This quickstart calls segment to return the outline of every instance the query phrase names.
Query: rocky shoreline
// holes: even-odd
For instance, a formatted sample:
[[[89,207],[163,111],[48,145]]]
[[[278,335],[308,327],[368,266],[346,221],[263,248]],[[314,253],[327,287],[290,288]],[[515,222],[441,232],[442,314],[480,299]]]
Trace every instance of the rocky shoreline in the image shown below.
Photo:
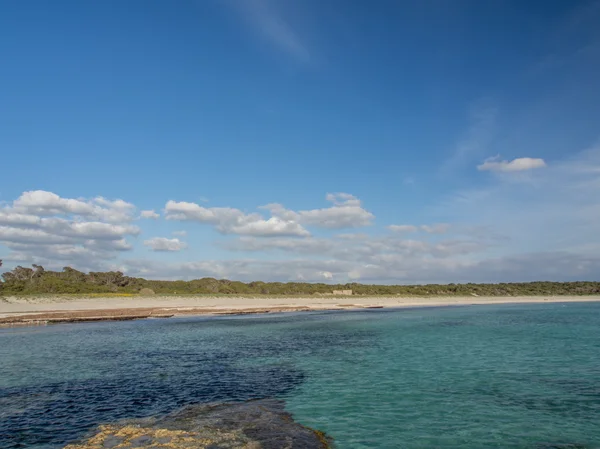
[[[295,422],[290,414],[284,410],[284,401],[272,399],[262,399],[238,403],[199,405],[188,406],[176,412],[160,418],[147,418],[121,421],[117,423],[101,425],[79,442],[68,444],[64,449],[230,449],[328,449],[333,447],[331,438],[317,430],[311,429]]]
[[[175,316],[222,315],[234,315],[261,314],[283,312],[298,312],[314,310],[308,307],[279,307],[277,308],[222,309],[188,308],[138,308],[116,309],[87,310],[63,312],[51,312],[27,314],[16,314],[12,316],[0,317],[0,327],[38,325],[83,322],[108,321],[123,321],[152,318],[170,318]]]
[[[600,301],[600,296],[502,297],[380,297],[354,296],[342,299],[331,297],[285,297],[267,296],[259,298],[251,297],[188,297],[184,296],[162,297],[145,297],[141,296],[128,298],[104,297],[61,297],[43,296],[41,297],[10,297],[0,298],[0,327],[39,325],[59,323],[132,320],[150,318],[168,318],[176,316],[235,315],[317,311],[333,311],[388,308],[476,305],[492,304],[562,302],[560,303]]]

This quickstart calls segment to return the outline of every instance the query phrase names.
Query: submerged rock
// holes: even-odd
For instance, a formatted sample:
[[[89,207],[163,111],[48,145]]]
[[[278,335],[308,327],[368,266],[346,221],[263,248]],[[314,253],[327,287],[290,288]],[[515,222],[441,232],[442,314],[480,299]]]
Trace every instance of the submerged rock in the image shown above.
[[[242,449],[330,449],[330,439],[321,432],[305,427],[293,421],[291,415],[285,411],[283,401],[264,399],[245,402],[211,405],[193,405],[161,418],[148,418],[122,421],[118,423],[99,426],[92,436],[78,443],[66,445],[64,449],[132,449],[136,448],[155,449]]]

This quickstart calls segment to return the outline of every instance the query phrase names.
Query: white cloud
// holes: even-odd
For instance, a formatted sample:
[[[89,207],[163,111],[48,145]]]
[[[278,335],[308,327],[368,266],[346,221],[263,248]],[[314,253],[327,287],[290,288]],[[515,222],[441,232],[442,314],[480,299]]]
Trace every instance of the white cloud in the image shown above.
[[[123,238],[118,240],[86,240],[83,244],[83,246],[89,249],[92,249],[104,251],[128,251],[132,249],[132,245],[125,239]]]
[[[43,230],[53,234],[76,238],[87,239],[101,239],[114,240],[119,239],[126,235],[139,235],[140,229],[136,226],[97,222],[74,222],[59,218],[43,218],[40,223],[40,228]]]
[[[16,243],[45,243],[49,244],[60,243],[67,243],[71,241],[63,236],[54,235],[40,229],[30,229],[16,228],[4,226],[0,226],[0,242],[7,243],[15,242]]]
[[[367,226],[371,225],[374,218],[374,215],[363,208],[359,199],[352,195],[347,193],[330,193],[326,195],[326,200],[333,203],[333,206],[327,208],[308,210],[302,210],[297,212],[286,209],[281,204],[273,203],[261,207],[268,210],[275,216],[294,221],[306,226],[314,226],[323,228],[336,229],[350,228]]]
[[[130,250],[131,246],[125,239],[119,240],[88,240],[84,242],[72,243],[50,243],[46,241],[38,242],[34,240],[24,241],[20,243],[15,241],[3,242],[12,252],[4,259],[8,263],[18,263],[39,264],[49,269],[61,269],[67,265],[86,271],[100,271],[109,269],[107,261],[115,258],[116,254]]]
[[[107,223],[91,222],[69,222],[65,220],[53,218],[41,219],[38,226],[34,228],[28,228],[4,226],[0,226],[0,241],[18,241],[18,239],[29,239],[38,241],[40,243],[46,242],[50,243],[69,242],[80,240],[96,239],[105,240],[118,240],[122,238],[126,235],[137,235],[140,229],[134,226],[116,225]]]
[[[231,226],[230,231],[234,234],[245,235],[268,236],[278,235],[301,236],[307,236],[311,234],[299,224],[292,221],[287,221],[277,217],[272,217],[266,220],[261,219],[242,223],[238,225]]]
[[[38,226],[42,220],[38,216],[22,214],[13,212],[9,209],[0,209],[0,225],[12,226],[23,227]]]
[[[221,223],[234,221],[242,219],[246,217],[242,211],[232,208],[205,208],[195,203],[185,202],[178,202],[171,200],[165,205],[166,220],[188,220],[217,225]]]
[[[173,231],[172,234],[179,237],[183,237],[187,236],[187,231],[183,230],[178,230],[180,231]]]
[[[180,251],[186,248],[188,245],[182,242],[177,238],[170,239],[161,237],[156,237],[151,239],[143,241],[144,245],[150,247],[154,251],[170,251],[168,252]]]
[[[207,223],[223,234],[234,235],[218,240],[219,248],[230,251],[230,258],[219,255],[218,260],[194,260],[194,253],[189,252],[190,261],[174,263],[157,260],[123,259],[131,247],[129,240],[141,231],[128,220],[116,222],[94,218],[99,214],[85,205],[104,208],[107,202],[95,200],[76,200],[83,204],[55,200],[45,207],[30,202],[0,207],[0,243],[12,253],[3,257],[6,263],[38,263],[55,269],[68,264],[79,269],[123,269],[127,274],[155,278],[194,278],[207,276],[243,280],[330,282],[354,281],[384,283],[469,282],[596,279],[600,270],[599,244],[595,243],[600,232],[600,148],[595,148],[555,162],[544,169],[527,171],[527,183],[516,183],[513,176],[491,176],[472,189],[453,194],[442,204],[427,211],[430,217],[443,221],[420,225],[400,224],[387,227],[391,232],[371,228],[368,233],[307,233],[311,226],[328,230],[342,228],[354,229],[373,220],[373,215],[364,209],[360,200],[349,194],[330,194],[325,198],[332,204],[322,209],[290,210],[279,204],[269,204],[253,214],[232,208],[202,208],[199,204],[170,201],[165,208],[166,218]],[[145,242],[150,249],[178,251],[186,245],[178,239],[156,237]]]
[[[51,192],[37,190],[25,192],[11,204],[0,207],[0,243],[13,251],[9,256],[33,260],[67,260],[70,256],[74,262],[90,264],[84,261],[85,257],[92,259],[101,260],[113,258],[120,252],[132,249],[131,244],[126,240],[126,236],[137,236],[141,229],[129,223],[134,217],[135,209],[133,205],[122,200],[108,200],[102,197],[97,197],[92,200],[63,198]]]
[[[160,214],[156,213],[154,209],[150,210],[142,210],[140,214],[141,219],[142,218],[151,219],[156,219],[160,218]]]
[[[41,190],[24,192],[18,199],[14,201],[12,207],[14,212],[37,216],[68,215],[73,215],[110,222],[122,222],[132,220],[136,206],[119,199],[113,201],[100,197],[89,200],[63,198],[54,193]]]
[[[259,214],[246,214],[239,209],[221,207],[205,208],[195,203],[168,201],[165,207],[166,220],[193,221],[214,225],[217,230],[224,234],[256,235],[267,236],[285,235],[298,236],[306,236],[310,234],[300,225],[290,220],[284,220],[274,216],[266,220]]]
[[[165,205],[165,212],[167,220],[194,221],[213,225],[220,232],[224,234],[230,234],[264,236],[295,236],[306,237],[311,234],[303,226],[312,226],[324,228],[337,229],[371,225],[374,215],[362,208],[360,200],[352,195],[345,193],[327,194],[326,199],[334,204],[330,207],[321,209],[294,211],[286,209],[280,204],[269,204],[259,209],[270,211],[272,216],[266,220],[261,214],[255,213],[247,214],[238,209],[225,207],[205,208],[195,203],[170,201]]]
[[[343,193],[339,193],[328,193],[326,196],[326,200],[333,203],[335,206],[339,206],[341,207],[346,206],[350,206],[361,207],[361,202],[353,194]]]
[[[540,158],[533,158],[526,157],[522,158],[517,158],[511,161],[507,161],[505,160],[499,161],[495,158],[487,159],[484,163],[477,166],[477,169],[481,171],[508,172],[514,172],[523,171],[546,167],[546,164],[544,160]]]

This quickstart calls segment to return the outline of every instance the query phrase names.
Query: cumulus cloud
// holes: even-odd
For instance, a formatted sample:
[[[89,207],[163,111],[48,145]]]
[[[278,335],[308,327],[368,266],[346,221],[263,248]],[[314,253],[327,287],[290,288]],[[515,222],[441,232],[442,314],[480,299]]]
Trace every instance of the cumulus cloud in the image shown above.
[[[40,217],[33,215],[29,215],[13,212],[9,207],[4,209],[0,209],[0,225],[20,227],[27,227],[38,226],[41,221]]]
[[[539,158],[533,158],[525,157],[523,158],[517,158],[510,161],[504,160],[500,161],[495,158],[488,159],[476,167],[480,171],[507,172],[515,172],[524,171],[546,167],[546,164],[544,160]]]
[[[40,229],[26,229],[4,226],[0,226],[0,242],[7,243],[27,243],[32,242],[44,244],[65,243],[71,242],[71,240],[63,236],[51,234]]]
[[[181,251],[187,247],[187,244],[181,241],[177,238],[170,239],[162,237],[156,237],[143,241],[144,245],[150,248],[154,251],[171,252]]]
[[[363,208],[360,200],[351,194],[345,193],[331,193],[326,195],[326,200],[333,203],[333,206],[326,208],[296,211],[289,210],[277,203],[272,203],[261,207],[270,211],[274,216],[299,223],[306,226],[312,226],[331,229],[337,229],[363,227],[371,225],[374,218],[374,215]]]
[[[155,212],[155,210],[151,209],[153,210],[142,210],[140,214],[140,218],[153,219],[157,219],[161,216],[159,214]]]
[[[173,231],[172,234],[179,237],[183,237],[187,236],[187,231],[183,230],[178,230],[180,231]]]
[[[90,200],[63,198],[52,192],[40,190],[34,191],[26,191],[17,199],[13,202],[12,210],[19,213],[37,216],[73,215],[110,222],[122,222],[132,220],[135,209],[134,205],[119,199],[111,201],[101,197],[97,197]]]
[[[351,194],[339,192],[340,193],[328,193],[326,196],[326,200],[333,203],[336,206],[356,206],[361,207],[361,201]]]
[[[299,224],[292,221],[284,220],[278,217],[272,217],[266,220],[252,220],[231,226],[229,229],[231,233],[235,234],[244,235],[269,236],[278,235],[307,236],[311,234]]]
[[[123,238],[116,240],[109,240],[105,241],[101,240],[86,240],[83,244],[84,247],[89,249],[101,251],[128,251],[132,249],[132,245],[125,239]]]
[[[90,200],[63,198],[54,193],[39,190],[25,192],[12,203],[0,208],[0,243],[13,251],[7,259],[14,258],[37,260],[65,260],[70,258],[74,261],[84,262],[85,257],[97,260],[114,258],[119,252],[133,249],[125,237],[138,235],[140,231],[139,227],[129,224],[135,213],[135,206],[122,200],[109,200],[102,197],[97,197]]]
[[[357,227],[370,225],[374,215],[362,208],[360,200],[349,194],[343,193],[327,194],[326,199],[334,204],[330,207],[321,209],[294,211],[286,209],[280,204],[269,204],[260,208],[269,211],[272,216],[266,220],[260,213],[247,214],[238,209],[226,207],[205,208],[195,203],[170,201],[165,205],[165,212],[167,220],[192,221],[213,225],[220,232],[224,234],[250,235],[267,237],[272,236],[293,236],[306,237],[311,234],[304,226],[311,226],[334,229]]]
[[[290,220],[285,220],[278,217],[272,217],[266,220],[259,214],[246,214],[239,209],[222,207],[206,208],[195,203],[185,202],[168,201],[165,207],[166,220],[191,221],[214,225],[217,230],[224,234],[256,235],[263,236],[288,235],[293,236],[306,236],[310,233],[300,225]]]
[[[330,204],[322,209],[290,210],[279,204],[270,204],[253,213],[231,208],[205,208],[197,204],[171,201],[164,207],[167,219],[204,223],[227,235],[218,241],[220,248],[229,251],[229,258],[220,255],[219,260],[196,260],[190,251],[190,261],[173,263],[159,260],[126,259],[132,238],[141,232],[128,217],[139,217],[139,213],[126,213],[123,221],[113,221],[113,215],[93,208],[132,210],[117,201],[55,198],[45,203],[24,194],[12,204],[0,207],[0,243],[12,252],[7,256],[2,254],[7,266],[16,263],[39,263],[52,269],[70,265],[83,270],[119,269],[130,275],[151,278],[189,279],[207,276],[243,280],[388,283],[485,282],[597,279],[600,272],[599,244],[595,243],[600,232],[600,149],[595,148],[555,162],[544,169],[528,171],[526,183],[514,183],[514,177],[494,176],[472,189],[451,194],[437,205],[431,205],[427,212],[443,221],[438,223],[389,225],[387,232],[371,228],[368,233],[360,233],[359,227],[373,222],[374,216],[365,209],[359,199],[349,194],[330,194],[325,198]],[[156,251],[180,251],[186,244],[177,238],[156,237],[145,241],[147,247]],[[347,229],[346,233],[331,233],[336,229]],[[182,231],[174,231],[174,236],[183,237]]]
[[[128,225],[123,225],[99,222],[75,222],[57,218],[46,218],[41,220],[40,224],[41,229],[52,234],[61,235],[69,237],[84,239],[99,239],[114,240],[119,239],[126,235],[136,235],[140,233],[140,229],[136,226]]]
[[[18,222],[7,220],[3,220],[4,214],[0,209],[0,224],[7,223],[7,225],[0,226],[0,239],[10,240],[10,236],[39,236],[41,239],[45,237],[50,242],[54,242],[58,240],[79,239],[99,239],[110,240],[119,239],[127,235],[137,235],[140,231],[137,226],[98,222],[86,222],[72,221],[55,217],[49,218],[29,217],[32,219],[25,219]]]

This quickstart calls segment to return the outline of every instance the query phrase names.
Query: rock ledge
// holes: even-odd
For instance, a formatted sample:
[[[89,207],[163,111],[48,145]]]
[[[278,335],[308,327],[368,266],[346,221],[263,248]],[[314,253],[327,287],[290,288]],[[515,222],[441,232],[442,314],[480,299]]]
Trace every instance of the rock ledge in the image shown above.
[[[331,448],[331,440],[324,433],[306,427],[294,422],[290,414],[285,411],[283,401],[271,399],[263,399],[239,403],[233,403],[189,406],[179,411],[163,417],[126,420],[113,424],[101,425],[87,438],[78,443],[66,445],[64,449],[201,449],[326,449]]]

